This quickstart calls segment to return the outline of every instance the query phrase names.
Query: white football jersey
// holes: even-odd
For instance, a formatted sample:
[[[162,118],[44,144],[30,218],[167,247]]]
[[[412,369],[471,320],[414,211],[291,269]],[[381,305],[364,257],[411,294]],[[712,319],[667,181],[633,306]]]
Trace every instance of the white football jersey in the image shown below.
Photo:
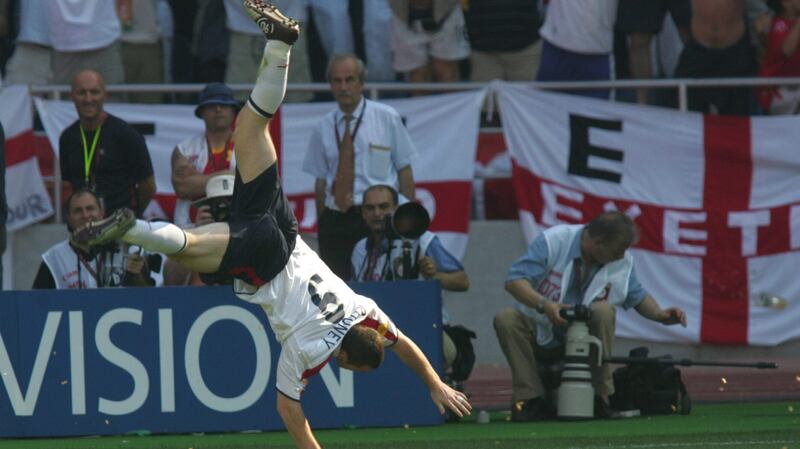
[[[238,279],[234,280],[234,290],[238,297],[246,301],[260,305],[267,314],[271,327],[282,347],[277,374],[277,389],[283,394],[298,401],[303,392],[307,378],[317,373],[327,362],[349,329],[356,324],[372,327],[384,337],[384,346],[390,346],[396,342],[399,333],[395,325],[373,300],[355,293],[348,285],[332,272],[322,260],[298,236],[295,247],[284,269],[271,281],[257,288]]]

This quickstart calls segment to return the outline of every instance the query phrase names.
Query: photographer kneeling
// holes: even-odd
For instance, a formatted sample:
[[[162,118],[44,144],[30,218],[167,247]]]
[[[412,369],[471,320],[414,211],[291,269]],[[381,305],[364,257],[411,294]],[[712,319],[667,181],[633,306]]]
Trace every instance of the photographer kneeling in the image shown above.
[[[372,185],[363,194],[362,215],[370,231],[369,236],[357,242],[351,257],[353,281],[386,281],[410,279],[426,279],[439,281],[443,290],[452,291],[466,291],[469,287],[469,280],[461,263],[445,249],[436,235],[427,230],[430,220],[424,208],[415,202],[398,206],[398,192],[388,185]],[[444,368],[454,382],[465,381],[474,362],[470,338],[474,338],[474,333],[461,326],[450,326],[448,313],[442,305],[442,319],[445,330],[443,334]]]
[[[557,225],[547,229],[532,242],[525,254],[512,265],[506,279],[505,288],[518,302],[517,307],[502,310],[495,316],[494,325],[499,342],[512,371],[512,421],[521,422],[550,418],[552,414],[544,400],[545,390],[538,370],[537,357],[541,361],[563,358],[567,322],[559,313],[562,308],[582,304],[591,307],[591,318],[588,322],[589,333],[601,340],[604,358],[611,355],[614,341],[616,307],[633,308],[643,317],[666,325],[679,324],[686,326],[686,314],[679,308],[662,309],[644,289],[636,277],[632,256],[627,249],[637,240],[633,220],[619,212],[613,211],[600,214],[586,225]],[[600,367],[593,366],[591,372],[595,396],[595,418],[611,418],[619,416],[607,405],[614,388],[610,365],[604,364]]]

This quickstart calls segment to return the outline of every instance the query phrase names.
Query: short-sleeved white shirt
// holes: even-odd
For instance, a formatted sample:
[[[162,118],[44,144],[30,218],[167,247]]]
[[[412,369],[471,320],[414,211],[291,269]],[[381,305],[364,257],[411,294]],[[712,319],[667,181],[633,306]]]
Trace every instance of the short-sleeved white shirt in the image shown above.
[[[292,399],[299,400],[305,388],[306,379],[317,373],[328,361],[346,333],[353,325],[363,325],[376,329],[384,338],[384,346],[390,346],[397,341],[399,332],[388,316],[370,299],[355,293],[323,263],[319,257],[298,236],[294,250],[282,272],[271,281],[257,289],[239,280],[234,280],[234,291],[243,300],[260,305],[267,314],[271,327],[282,347],[278,364],[276,385],[279,392]]]
[[[121,28],[116,10],[116,2],[110,1],[86,1],[52,0],[49,4],[50,34],[53,48],[58,51],[75,52],[100,49],[110,45],[120,38]]]
[[[28,43],[46,46],[50,46],[51,44],[49,25],[49,0],[27,0],[18,3],[20,8],[20,29],[17,38],[17,43]]]
[[[618,0],[551,0],[548,5],[545,22],[540,31],[540,35],[552,44],[562,49],[583,54],[606,54],[611,53],[613,45],[613,32],[616,16]]]
[[[399,188],[398,171],[408,166],[417,152],[409,134],[398,112],[388,105],[363,98],[352,115],[351,130],[357,129],[354,142],[355,156],[355,175],[353,197],[353,204],[361,205],[364,191],[369,187],[376,184],[384,184]],[[311,136],[302,169],[318,179],[326,179],[326,207],[336,209],[332,193],[332,186],[338,166],[339,154],[336,129],[340,138],[345,134],[345,124],[344,115],[338,107],[325,116],[315,128]]]

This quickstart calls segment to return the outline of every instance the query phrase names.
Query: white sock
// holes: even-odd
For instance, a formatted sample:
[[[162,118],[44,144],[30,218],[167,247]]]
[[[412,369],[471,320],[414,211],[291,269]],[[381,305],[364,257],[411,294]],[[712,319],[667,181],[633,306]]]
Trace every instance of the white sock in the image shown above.
[[[137,219],[135,225],[120,239],[124,242],[140,246],[149,251],[159,252],[168,255],[172,255],[178,253],[184,249],[187,243],[187,238],[185,232],[180,227],[168,222],[150,222]]]
[[[258,77],[248,102],[248,106],[259,115],[269,118],[273,115],[280,105],[284,97],[286,89],[288,68],[291,46],[281,41],[271,40],[266,43]]]

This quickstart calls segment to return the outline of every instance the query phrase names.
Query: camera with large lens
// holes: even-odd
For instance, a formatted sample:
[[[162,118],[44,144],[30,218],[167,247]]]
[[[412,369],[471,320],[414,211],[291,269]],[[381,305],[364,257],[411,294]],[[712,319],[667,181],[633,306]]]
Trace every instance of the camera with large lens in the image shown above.
[[[566,336],[565,361],[558,393],[557,411],[559,419],[572,420],[591,419],[594,415],[594,389],[591,382],[591,366],[602,366],[602,342],[594,336],[590,335],[587,323],[591,318],[591,309],[587,306],[580,304],[573,307],[560,309],[559,313],[561,317],[569,322]],[[595,346],[595,352],[591,351],[591,346]]]
[[[560,309],[559,313],[560,317],[571,323],[576,321],[583,322],[587,322],[591,319],[592,315],[591,310],[588,306],[580,304],[570,308],[564,308]]]
[[[426,209],[418,203],[413,202],[409,202],[399,206],[393,214],[387,214],[384,219],[386,224],[384,228],[386,236],[389,240],[395,240],[399,239],[406,240],[416,240],[426,232],[430,224],[430,217]]]
[[[419,268],[414,257],[411,254],[412,241],[419,239],[427,230],[430,224],[430,217],[426,209],[418,203],[412,202],[408,202],[398,207],[393,214],[386,214],[384,230],[386,237],[390,242],[394,240],[402,240],[402,271],[395,279],[416,279],[419,275]]]

